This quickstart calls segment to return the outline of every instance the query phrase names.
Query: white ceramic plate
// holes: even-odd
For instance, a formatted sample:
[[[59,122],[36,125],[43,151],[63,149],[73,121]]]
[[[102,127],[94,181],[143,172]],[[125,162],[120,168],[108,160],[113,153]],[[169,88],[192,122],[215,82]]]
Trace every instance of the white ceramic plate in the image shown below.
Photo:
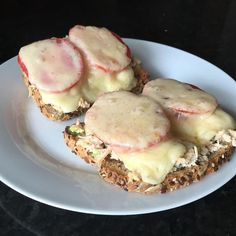
[[[0,97],[0,180],[17,191],[31,198],[50,205],[79,212],[114,215],[126,215],[147,213],[160,211],[180,206],[189,203],[205,196],[220,187],[232,178],[236,172],[236,153],[230,162],[225,164],[218,172],[206,177],[200,182],[183,189],[160,195],[152,195],[148,196],[140,194],[126,192],[101,180],[94,169],[73,155],[64,144],[62,132],[66,125],[72,124],[75,120],[58,123],[49,121],[41,115],[38,109],[28,97],[26,89],[22,81],[15,57],[0,66],[0,78],[1,82]],[[236,117],[236,84],[231,77],[218,68],[204,60],[183,51],[165,45],[139,40],[125,39],[136,57],[142,60],[145,68],[150,72],[153,78],[160,76],[173,78],[192,83],[215,95],[223,107]]]

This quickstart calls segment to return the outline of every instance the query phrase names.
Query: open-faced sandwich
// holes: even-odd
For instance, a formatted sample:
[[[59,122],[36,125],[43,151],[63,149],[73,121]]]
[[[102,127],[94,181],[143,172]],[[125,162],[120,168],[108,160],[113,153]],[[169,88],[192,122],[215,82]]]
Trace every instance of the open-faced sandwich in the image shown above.
[[[232,126],[229,126],[224,136],[219,133],[211,138],[211,142],[206,145],[207,151],[199,147],[190,141],[180,139],[178,135],[173,135],[172,130],[171,123],[161,105],[152,99],[146,96],[133,94],[129,92],[122,91],[103,94],[86,113],[84,123],[79,122],[66,128],[64,132],[65,143],[73,152],[88,162],[96,165],[102,178],[108,182],[119,186],[126,190],[146,193],[171,191],[188,185],[193,182],[198,181],[206,174],[213,171],[231,156],[236,137],[232,118]]]
[[[144,88],[143,95],[139,96],[126,92],[116,92],[103,94],[86,113],[84,123],[79,122],[66,128],[64,134],[65,142],[73,152],[89,163],[95,164],[98,168],[101,176],[107,181],[121,187],[126,190],[146,193],[171,191],[188,185],[193,182],[198,181],[206,174],[216,171],[221,164],[230,159],[236,142],[235,120],[219,107],[215,98],[197,87],[192,85],[169,79],[157,79],[147,83]]]
[[[39,107],[42,113],[51,120],[66,120],[87,110],[96,99],[100,95],[106,92],[122,90],[128,90],[136,93],[140,93],[144,85],[148,80],[148,74],[144,71],[139,62],[133,59],[129,48],[118,35],[105,28],[99,28],[90,26],[86,27],[77,25],[70,30],[68,37],[62,38],[53,38],[39,41],[23,47],[19,50],[18,60],[26,86],[28,87],[29,93]]]

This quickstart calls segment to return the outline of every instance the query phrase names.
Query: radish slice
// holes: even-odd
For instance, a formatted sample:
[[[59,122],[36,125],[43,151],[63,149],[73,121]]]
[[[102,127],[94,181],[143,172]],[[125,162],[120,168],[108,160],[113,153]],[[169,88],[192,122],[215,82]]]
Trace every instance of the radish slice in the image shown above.
[[[18,54],[17,61],[23,73],[28,77],[28,71],[25,65],[22,61],[19,55]]]
[[[39,89],[48,92],[55,93],[59,93],[68,90],[78,83],[82,76],[84,67],[81,54],[67,39],[52,38],[36,42],[21,48],[19,53],[18,60],[20,66],[22,70],[28,77],[29,81]]]
[[[193,85],[185,83],[170,79],[158,79],[150,81],[146,84],[143,91],[143,95],[149,96],[162,105],[164,109],[168,109],[168,111],[173,111],[177,113],[180,113],[184,115],[200,115],[204,114],[211,113],[215,110],[217,106],[217,102],[215,98],[211,95]]]
[[[113,72],[118,72],[122,70],[128,66],[131,62],[131,54],[129,49],[127,45],[123,42],[119,36],[105,28],[99,28],[90,26],[86,27],[77,25],[69,31],[69,38],[71,42],[83,52],[91,66],[98,68],[110,73]]]
[[[127,49],[127,53],[126,53],[129,58],[132,59],[132,54],[130,49],[124,42],[120,36],[115,33],[111,31],[111,32],[113,35],[114,36],[123,44],[125,45]]]
[[[162,141],[167,137],[170,128],[170,124],[160,105],[159,105],[151,99],[144,96],[138,96],[126,91],[115,92],[107,93],[99,97],[85,115],[85,123],[86,133],[94,134],[104,142],[111,145],[113,149],[125,152],[145,149]]]

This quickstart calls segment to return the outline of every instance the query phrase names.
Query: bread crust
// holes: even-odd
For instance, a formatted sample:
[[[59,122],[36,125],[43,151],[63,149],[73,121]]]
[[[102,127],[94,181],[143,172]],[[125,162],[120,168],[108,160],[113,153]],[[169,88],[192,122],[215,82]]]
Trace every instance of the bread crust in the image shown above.
[[[28,89],[29,93],[29,94],[40,109],[41,113],[49,119],[55,121],[62,121],[70,119],[74,117],[82,114],[88,110],[88,109],[92,104],[84,100],[81,101],[81,105],[73,112],[65,113],[62,111],[57,110],[52,104],[45,104],[42,100],[42,98],[39,90],[35,86],[31,84],[27,76],[23,73],[23,78],[24,82]],[[149,80],[149,74],[145,71],[141,65],[137,63],[133,65],[134,73],[137,79],[137,83],[136,87],[132,89],[132,92],[137,93],[141,93],[144,86]]]

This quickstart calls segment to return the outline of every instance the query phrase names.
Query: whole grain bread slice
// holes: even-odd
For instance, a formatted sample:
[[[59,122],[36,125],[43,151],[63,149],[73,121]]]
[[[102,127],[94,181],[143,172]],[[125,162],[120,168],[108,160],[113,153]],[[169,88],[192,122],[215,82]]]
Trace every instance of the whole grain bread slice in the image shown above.
[[[230,160],[234,150],[235,136],[234,141],[226,142],[223,138],[212,139],[209,144],[198,149],[198,156],[194,163],[189,166],[183,166],[179,165],[174,167],[171,172],[167,175],[162,183],[155,185],[144,182],[141,177],[133,173],[127,169],[122,161],[116,159],[112,159],[112,155],[109,154],[100,159],[95,159],[90,150],[77,143],[82,137],[72,134],[68,125],[64,132],[64,141],[71,151],[88,163],[96,166],[99,170],[100,176],[107,182],[120,187],[125,190],[130,191],[144,193],[163,193],[185,187],[194,182],[200,181],[204,176],[217,171],[222,164]],[[78,126],[82,129],[84,129],[84,123],[78,123]],[[236,131],[229,131],[234,132],[234,136]]]
[[[73,112],[65,113],[63,111],[59,110],[51,104],[45,104],[42,100],[42,98],[40,92],[37,87],[31,84],[27,76],[23,73],[23,78],[24,82],[28,89],[29,93],[29,94],[40,109],[41,113],[49,119],[55,121],[62,121],[70,119],[74,117],[82,114],[88,110],[88,109],[92,104],[82,99],[79,101],[77,109]],[[141,64],[137,63],[133,63],[132,65],[134,72],[135,76],[137,79],[137,85],[132,90],[132,92],[137,93],[141,93],[144,86],[149,80],[149,75],[141,65]]]

